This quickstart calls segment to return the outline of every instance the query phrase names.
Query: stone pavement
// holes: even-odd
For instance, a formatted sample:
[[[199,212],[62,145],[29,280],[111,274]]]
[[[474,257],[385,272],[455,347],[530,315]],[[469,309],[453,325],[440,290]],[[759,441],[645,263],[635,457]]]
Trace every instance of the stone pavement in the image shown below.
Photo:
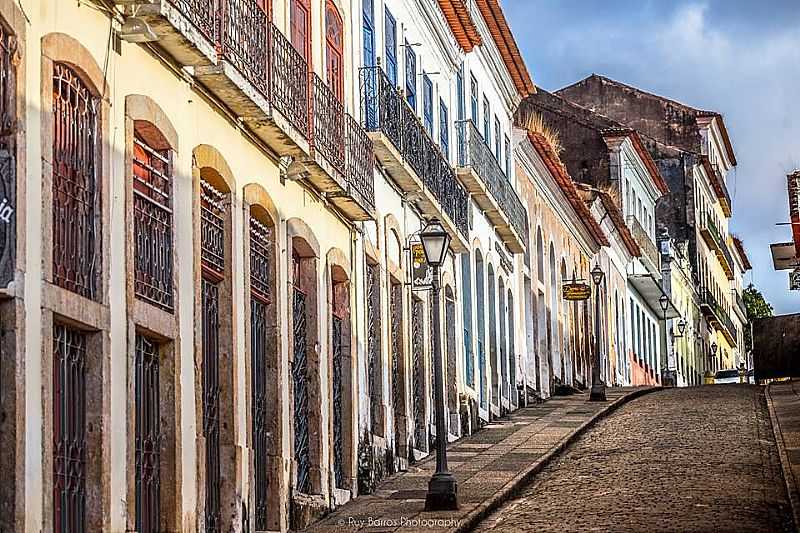
[[[484,520],[476,530],[483,532],[579,532],[588,531],[641,532],[649,531],[690,532],[768,532],[795,531],[784,484],[763,387],[737,384],[662,390],[631,401],[595,425],[575,441],[567,451],[543,469],[526,488]]]
[[[428,480],[435,469],[435,459],[431,457],[409,467],[409,471],[396,474],[382,482],[374,494],[360,496],[305,530],[320,533],[361,531],[378,532],[403,531],[442,531],[465,530],[498,505],[585,429],[604,413],[632,398],[653,389],[620,388],[608,390],[608,402],[588,402],[588,393],[554,398],[536,406],[521,409],[501,420],[495,421],[479,431],[448,446],[448,463],[458,482],[459,510],[448,512],[424,512],[424,504]]]
[[[774,382],[767,387],[767,396],[775,435],[778,446],[787,490],[791,502],[796,524],[800,524],[800,492],[798,492],[798,482],[800,482],[800,382],[796,381]]]

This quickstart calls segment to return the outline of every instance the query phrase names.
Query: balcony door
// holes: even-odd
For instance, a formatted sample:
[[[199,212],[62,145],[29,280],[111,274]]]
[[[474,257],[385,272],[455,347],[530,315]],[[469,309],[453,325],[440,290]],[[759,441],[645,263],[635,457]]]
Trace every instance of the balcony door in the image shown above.
[[[310,63],[311,55],[311,10],[309,0],[291,0],[290,9],[290,21],[291,41],[293,46],[301,55],[305,59],[306,63]]]
[[[326,66],[327,80],[330,87],[339,101],[343,102],[343,21],[337,9],[331,0],[326,1],[326,14],[325,18],[326,28]]]

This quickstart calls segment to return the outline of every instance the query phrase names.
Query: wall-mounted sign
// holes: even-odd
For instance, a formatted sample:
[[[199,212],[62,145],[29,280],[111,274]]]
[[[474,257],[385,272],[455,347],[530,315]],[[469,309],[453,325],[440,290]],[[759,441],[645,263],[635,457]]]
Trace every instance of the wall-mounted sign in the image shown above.
[[[589,299],[591,293],[591,289],[589,285],[585,283],[572,282],[562,284],[562,299],[569,301],[580,301]]]
[[[427,290],[432,288],[433,278],[433,267],[429,267],[423,246],[420,242],[412,242],[409,248],[410,252],[411,276],[411,280],[412,290]]]
[[[796,269],[789,273],[789,290],[800,290],[800,268],[796,268]]]

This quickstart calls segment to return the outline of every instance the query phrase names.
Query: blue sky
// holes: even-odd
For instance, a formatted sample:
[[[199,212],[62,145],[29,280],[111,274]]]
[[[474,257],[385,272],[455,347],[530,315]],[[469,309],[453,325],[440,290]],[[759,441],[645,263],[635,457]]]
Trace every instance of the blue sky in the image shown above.
[[[734,203],[731,229],[743,239],[754,269],[746,278],[760,288],[778,313],[800,312],[800,292],[788,292],[788,273],[773,271],[768,243],[791,240],[789,227],[774,225],[789,219],[785,174],[800,166],[800,0],[720,0],[701,2],[685,0],[500,0],[536,85],[553,91],[595,72],[693,106],[722,112],[731,135],[739,166],[729,175],[728,187]]]

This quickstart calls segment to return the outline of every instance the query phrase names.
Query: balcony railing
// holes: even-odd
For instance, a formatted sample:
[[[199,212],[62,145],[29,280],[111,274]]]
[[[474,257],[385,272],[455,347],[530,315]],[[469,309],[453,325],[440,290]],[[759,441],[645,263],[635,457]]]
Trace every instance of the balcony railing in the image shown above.
[[[460,173],[467,189],[476,196],[476,202],[486,211],[489,218],[493,218],[494,203],[499,209],[500,219],[491,221],[498,226],[510,224],[521,241],[522,249],[526,248],[526,238],[528,234],[528,222],[527,213],[520,199],[509,180],[506,176],[491,149],[481,135],[471,119],[457,124],[458,167],[472,170],[472,172]],[[492,197],[486,205],[483,201],[484,190]],[[477,177],[480,183],[473,183],[473,176]],[[512,246],[520,251],[517,246]]]
[[[374,157],[372,144],[366,133],[357,120],[348,114],[345,116],[346,136],[345,163],[346,170],[345,174],[350,185],[371,207],[375,207],[374,186]]]
[[[716,298],[710,290],[703,288],[700,292],[701,304],[711,311],[710,317],[712,323],[716,322],[722,332],[731,344],[735,346],[737,342],[737,330],[734,325],[728,314],[718,302]]]
[[[461,235],[466,239],[469,229],[469,195],[456,178],[454,171],[439,148],[429,135],[416,115],[399,92],[391,83],[380,67],[362,67],[360,74],[363,124],[367,131],[380,133],[385,137],[402,160],[399,164],[408,166],[450,219]],[[414,185],[406,185],[410,190]]]
[[[313,128],[312,147],[338,171],[344,173],[345,168],[345,130],[344,126],[345,116],[343,105],[326,83],[317,74],[313,74],[312,79],[313,109]]]
[[[727,244],[723,238],[712,218],[706,214],[705,219],[705,227],[712,239],[712,247],[717,255],[728,278],[729,279],[733,279],[733,258],[728,248]]]
[[[263,94],[267,94],[268,70],[268,64],[269,23],[266,11],[260,7],[255,0],[221,0],[220,9],[222,55],[227,59]]]
[[[716,184],[715,191],[718,195],[723,211],[726,216],[731,216],[731,206],[732,208],[731,200],[725,181],[724,175],[723,175],[719,165],[713,162],[712,167],[716,176]]]
[[[747,320],[747,309],[742,296],[740,292],[736,290],[732,290],[736,307],[743,321],[746,322]]]
[[[211,41],[216,41],[217,35],[217,2],[220,0],[172,0],[172,2],[183,15],[202,33],[204,37]]]
[[[306,59],[271,21],[267,13],[256,0],[163,0],[159,3],[142,6],[139,12],[161,37],[159,44],[182,64],[194,66],[196,79],[218,97],[251,128],[253,132],[280,155],[292,156],[306,167],[308,180],[355,221],[374,217],[374,189],[372,183],[372,152],[366,132],[347,114],[341,101],[318,75],[314,74]]]
[[[646,268],[654,275],[660,276],[660,254],[655,244],[646,230],[641,225],[636,217],[629,215],[627,218],[627,224],[634,239],[642,252]]]

